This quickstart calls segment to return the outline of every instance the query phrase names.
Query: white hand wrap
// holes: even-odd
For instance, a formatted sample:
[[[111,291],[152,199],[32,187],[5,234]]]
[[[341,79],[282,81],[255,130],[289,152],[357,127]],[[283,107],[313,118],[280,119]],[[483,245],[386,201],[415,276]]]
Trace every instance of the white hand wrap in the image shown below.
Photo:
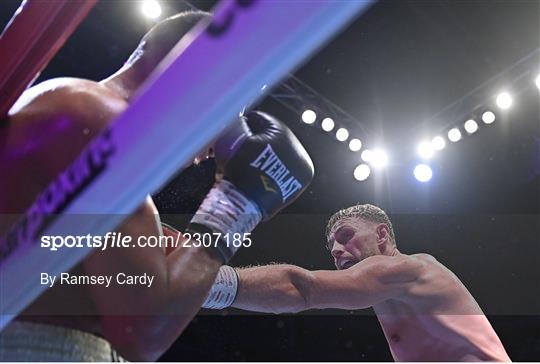
[[[241,245],[235,246],[232,241],[236,232],[242,237],[251,232],[262,219],[262,215],[259,209],[252,201],[248,199],[231,183],[225,180],[221,180],[215,184],[206,197],[191,221],[191,224],[197,224],[202,225],[214,231],[222,234],[222,238],[218,243],[217,247],[226,262],[234,255]]]
[[[219,270],[215,281],[202,306],[204,308],[217,309],[221,309],[229,307],[233,303],[237,293],[238,283],[238,277],[236,271],[231,267],[226,265],[222,265]]]

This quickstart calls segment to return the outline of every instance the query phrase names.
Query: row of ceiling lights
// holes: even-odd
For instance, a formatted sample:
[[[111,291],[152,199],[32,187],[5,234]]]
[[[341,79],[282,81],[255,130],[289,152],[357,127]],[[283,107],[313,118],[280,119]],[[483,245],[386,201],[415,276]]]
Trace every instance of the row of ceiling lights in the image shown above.
[[[340,142],[345,143],[348,139],[348,146],[351,152],[360,152],[360,158],[362,161],[354,170],[353,175],[356,180],[361,181],[365,180],[370,176],[372,168],[380,169],[386,166],[389,160],[388,155],[382,148],[362,150],[363,142],[357,138],[350,138],[350,133],[348,129],[343,127],[336,128],[336,124],[333,119],[326,117],[319,123],[322,130],[328,133],[333,132],[336,139]],[[479,117],[478,121],[473,118],[467,120],[463,123],[462,128],[456,126],[447,131],[445,136],[441,135],[434,136],[431,140],[426,140],[419,143],[417,148],[417,152],[420,158],[424,160],[429,160],[438,152],[444,149],[448,142],[453,143],[460,141],[463,137],[462,129],[468,136],[478,132],[480,119],[483,124],[488,125],[493,124],[497,118],[494,111],[485,109]],[[420,163],[415,166],[413,174],[418,181],[423,182],[428,182],[432,177],[433,173],[431,167],[425,163]],[[503,111],[511,108],[513,101],[512,95],[506,91],[498,94],[495,100],[497,107]],[[301,116],[303,122],[310,125],[314,124],[317,120],[317,113],[311,109],[305,109]],[[540,73],[534,81],[540,91]]]

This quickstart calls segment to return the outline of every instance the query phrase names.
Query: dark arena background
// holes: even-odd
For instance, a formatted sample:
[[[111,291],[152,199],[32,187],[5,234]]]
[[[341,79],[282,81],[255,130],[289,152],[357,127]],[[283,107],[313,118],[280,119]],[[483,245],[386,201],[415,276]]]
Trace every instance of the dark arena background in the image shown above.
[[[314,182],[300,199],[269,223],[258,227],[253,236],[254,246],[240,251],[231,262],[232,266],[258,265],[273,262],[291,263],[310,269],[335,269],[325,244],[324,231],[328,217],[337,210],[359,202],[376,204],[387,211],[393,221],[398,246],[403,253],[430,253],[452,270],[464,283],[486,313],[513,361],[540,361],[540,77],[540,1],[379,1],[275,88],[255,107],[279,117],[295,132],[312,157],[316,171]],[[291,315],[256,315],[233,310],[201,312],[162,359],[166,361],[388,361],[392,358],[376,317],[370,310],[350,311],[328,310]],[[100,80],[119,68],[136,46],[141,36],[157,21],[141,13],[142,1],[100,1],[37,81],[65,76]],[[153,197],[165,220],[182,230],[213,183],[214,163],[211,159],[183,171]],[[210,11],[215,1],[161,1],[161,19],[192,7]],[[0,4],[1,25],[5,26],[20,1],[4,0]],[[445,147],[432,153],[445,140]]]

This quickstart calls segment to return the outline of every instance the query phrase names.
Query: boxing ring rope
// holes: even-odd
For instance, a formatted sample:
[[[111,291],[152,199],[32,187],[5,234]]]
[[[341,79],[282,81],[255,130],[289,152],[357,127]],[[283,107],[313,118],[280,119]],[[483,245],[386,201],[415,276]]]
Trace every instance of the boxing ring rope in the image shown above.
[[[12,231],[11,238],[0,242],[0,316],[0,329],[46,289],[39,281],[39,272],[55,274],[69,270],[90,252],[91,248],[64,249],[51,254],[40,246],[38,232],[43,225],[46,214],[62,213],[43,230],[43,235],[69,235],[103,234],[114,229],[125,217],[117,214],[130,214],[143,202],[147,195],[157,190],[183,165],[189,162],[203,146],[207,145],[233,122],[244,105],[253,103],[260,96],[260,87],[267,84],[269,89],[357,15],[368,8],[372,1],[345,1],[321,0],[312,2],[298,1],[287,2],[286,12],[279,1],[223,1],[216,6],[211,25],[199,24],[177,44],[135,98],[131,106],[104,131],[92,141],[73,164],[45,189],[27,212],[25,218]],[[74,176],[83,185],[65,189],[65,182]],[[74,214],[95,214],[76,223],[68,217]],[[90,175],[79,176],[80,170],[93,171]],[[50,201],[70,201],[64,206],[55,204]]]
[[[97,2],[97,0],[60,0],[52,1],[24,0],[0,36],[0,92],[0,119],[4,118],[11,107],[18,98],[46,66]]]

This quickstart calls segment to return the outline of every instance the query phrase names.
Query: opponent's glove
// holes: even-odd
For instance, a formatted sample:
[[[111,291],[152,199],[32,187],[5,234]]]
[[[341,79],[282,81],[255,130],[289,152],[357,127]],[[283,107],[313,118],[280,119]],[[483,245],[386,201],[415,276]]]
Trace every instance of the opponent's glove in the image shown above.
[[[269,219],[297,198],[311,182],[314,172],[313,164],[305,149],[291,131],[274,117],[259,111],[253,111],[243,116],[216,141],[214,148],[217,167],[218,180],[205,199],[188,227],[188,232],[209,233],[221,233],[221,238],[212,247],[217,248],[226,263],[231,258],[241,245],[234,236],[244,239],[260,221]]]

